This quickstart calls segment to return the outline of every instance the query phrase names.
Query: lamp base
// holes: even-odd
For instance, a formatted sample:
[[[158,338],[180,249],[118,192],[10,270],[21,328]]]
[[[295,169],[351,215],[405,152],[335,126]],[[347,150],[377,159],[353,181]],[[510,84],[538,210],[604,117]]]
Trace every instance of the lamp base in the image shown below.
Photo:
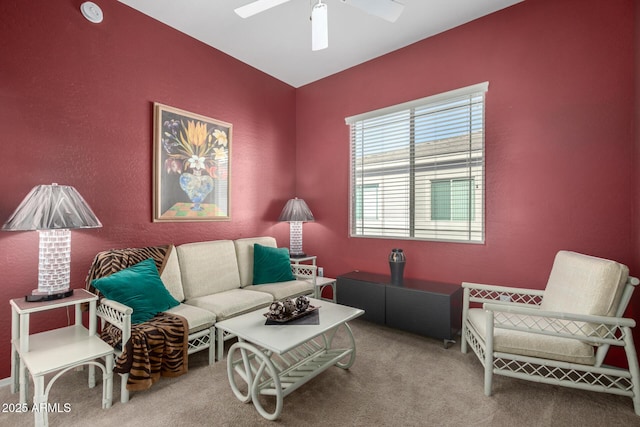
[[[25,295],[25,301],[30,302],[36,302],[49,301],[66,298],[72,296],[75,290],[71,289],[69,290],[61,291],[53,293],[45,293],[34,290],[31,295]]]
[[[291,259],[292,258],[302,258],[307,256],[306,253],[291,253],[291,251],[289,255]]]

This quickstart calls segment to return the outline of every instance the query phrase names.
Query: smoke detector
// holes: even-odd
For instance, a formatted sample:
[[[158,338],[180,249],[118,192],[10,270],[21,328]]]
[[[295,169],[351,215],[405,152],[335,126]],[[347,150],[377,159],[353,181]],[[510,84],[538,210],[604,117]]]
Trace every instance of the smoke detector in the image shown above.
[[[80,9],[84,17],[89,21],[93,23],[99,23],[103,21],[103,13],[100,7],[96,4],[92,2],[88,1],[81,4]]]

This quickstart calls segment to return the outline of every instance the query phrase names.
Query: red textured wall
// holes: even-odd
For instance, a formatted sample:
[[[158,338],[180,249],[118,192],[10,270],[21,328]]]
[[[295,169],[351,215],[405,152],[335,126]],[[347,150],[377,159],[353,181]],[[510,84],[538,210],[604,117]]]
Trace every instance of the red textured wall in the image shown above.
[[[82,287],[94,254],[103,249],[273,234],[283,246],[288,244],[288,226],[275,222],[286,200],[295,195],[295,89],[153,20],[116,1],[100,1],[106,19],[99,26],[86,21],[79,11],[80,0],[38,1],[38,6],[19,0],[0,1],[0,123],[2,153],[0,157],[0,223],[5,221],[33,186],[55,182],[76,186],[105,226],[98,230],[72,231],[72,287]],[[233,123],[231,170],[231,221],[199,223],[152,223],[152,134],[153,101]],[[0,329],[0,378],[9,377],[10,298],[21,297],[37,286],[37,232],[0,233],[0,323],[6,326]],[[35,331],[67,323],[64,311],[36,315],[31,329]]]
[[[640,275],[636,229],[637,168],[634,134],[634,1],[529,0],[297,90],[297,160],[300,173],[297,179],[298,194],[306,198],[318,222],[305,224],[305,250],[317,254],[328,276],[357,269],[388,274],[387,255],[392,247],[403,247],[407,257],[405,276],[457,283],[469,281],[537,288],[544,288],[556,251],[566,249],[614,259],[629,265],[633,274]],[[486,241],[485,245],[435,242],[350,238],[348,228],[349,137],[345,117],[485,81],[490,82],[486,102]]]
[[[634,165],[640,164],[640,66],[640,1],[635,0],[634,27],[634,52],[635,66],[634,70],[635,80],[635,109],[634,114],[635,136],[635,148]],[[640,194],[640,169],[635,165],[635,185],[633,193],[635,196],[633,200],[635,209],[633,215],[637,218],[640,211],[640,197],[637,196]],[[631,309],[628,315],[640,322],[640,291],[636,291],[633,297]],[[640,221],[636,220],[633,225],[633,230],[634,242],[636,246],[636,258],[640,252]],[[640,331],[636,328],[634,336],[637,348],[639,347],[640,339]],[[640,275],[636,271],[635,275]]]
[[[640,276],[638,225],[638,120],[634,36],[634,0],[530,0],[297,90],[248,67],[117,2],[101,1],[106,21],[94,26],[79,15],[80,0],[39,1],[37,7],[19,0],[3,0],[0,5],[0,127],[3,136],[0,175],[0,221],[4,222],[33,185],[54,182],[76,186],[104,224],[103,229],[72,232],[72,281],[80,288],[95,252],[108,248],[273,234],[282,246],[288,244],[288,226],[274,222],[286,200],[296,194],[307,201],[318,221],[305,224],[305,251],[317,255],[328,276],[356,269],[387,272],[386,255],[392,247],[403,247],[408,255],[407,276],[455,282],[468,281],[543,287],[556,250],[569,249],[620,260]],[[487,237],[483,245],[348,238],[349,143],[346,116],[488,80],[486,121]],[[217,223],[151,223],[152,105],[155,101],[233,123],[232,160],[232,221]],[[1,233],[0,238],[0,303],[0,322],[7,327],[0,330],[0,378],[9,377],[9,299],[21,296],[37,285],[37,233]],[[34,322],[33,330],[65,324],[64,313],[57,313],[50,319],[44,314]],[[637,294],[631,314],[640,313]]]

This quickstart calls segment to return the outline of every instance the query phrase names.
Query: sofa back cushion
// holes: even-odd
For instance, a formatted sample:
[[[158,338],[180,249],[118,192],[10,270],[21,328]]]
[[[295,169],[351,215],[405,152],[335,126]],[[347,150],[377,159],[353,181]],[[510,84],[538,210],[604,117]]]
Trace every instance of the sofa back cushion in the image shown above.
[[[611,316],[615,315],[630,270],[624,265],[613,261],[568,251],[560,251],[556,256],[540,308],[544,310],[590,315]]]
[[[162,281],[169,292],[175,299],[181,302],[185,300],[185,298],[182,283],[180,267],[176,247],[171,245],[168,250],[160,276]]]
[[[184,244],[177,247],[177,251],[184,294],[186,300],[238,288],[240,287],[240,280],[234,242],[230,240],[216,240],[218,241],[201,242]]]
[[[275,238],[267,236],[263,237],[259,237],[238,239],[234,241],[235,249],[237,257],[240,281],[242,287],[253,285],[254,252],[254,244],[259,244],[263,246],[271,247],[275,248],[277,245]]]

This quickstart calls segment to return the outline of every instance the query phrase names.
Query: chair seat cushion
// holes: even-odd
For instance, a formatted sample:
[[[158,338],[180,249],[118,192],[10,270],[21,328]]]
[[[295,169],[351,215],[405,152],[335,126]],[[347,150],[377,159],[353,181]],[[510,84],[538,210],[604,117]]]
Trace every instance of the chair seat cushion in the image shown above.
[[[557,360],[587,365],[595,364],[594,347],[580,340],[503,329],[494,327],[494,352],[502,352],[534,357]],[[468,320],[475,331],[486,341],[486,310],[475,308],[468,311]],[[508,315],[518,318],[525,324],[533,324],[543,319],[533,316],[526,316]]]
[[[273,298],[270,294],[263,292],[259,292],[243,289],[234,289],[200,297],[189,299],[185,302],[188,305],[192,305],[215,313],[216,317],[216,322],[265,307],[269,306],[273,302]]]
[[[165,311],[165,312],[182,316],[187,320],[189,330],[187,331],[191,334],[211,327],[216,322],[216,317],[214,313],[197,307],[185,304],[180,304]]]

